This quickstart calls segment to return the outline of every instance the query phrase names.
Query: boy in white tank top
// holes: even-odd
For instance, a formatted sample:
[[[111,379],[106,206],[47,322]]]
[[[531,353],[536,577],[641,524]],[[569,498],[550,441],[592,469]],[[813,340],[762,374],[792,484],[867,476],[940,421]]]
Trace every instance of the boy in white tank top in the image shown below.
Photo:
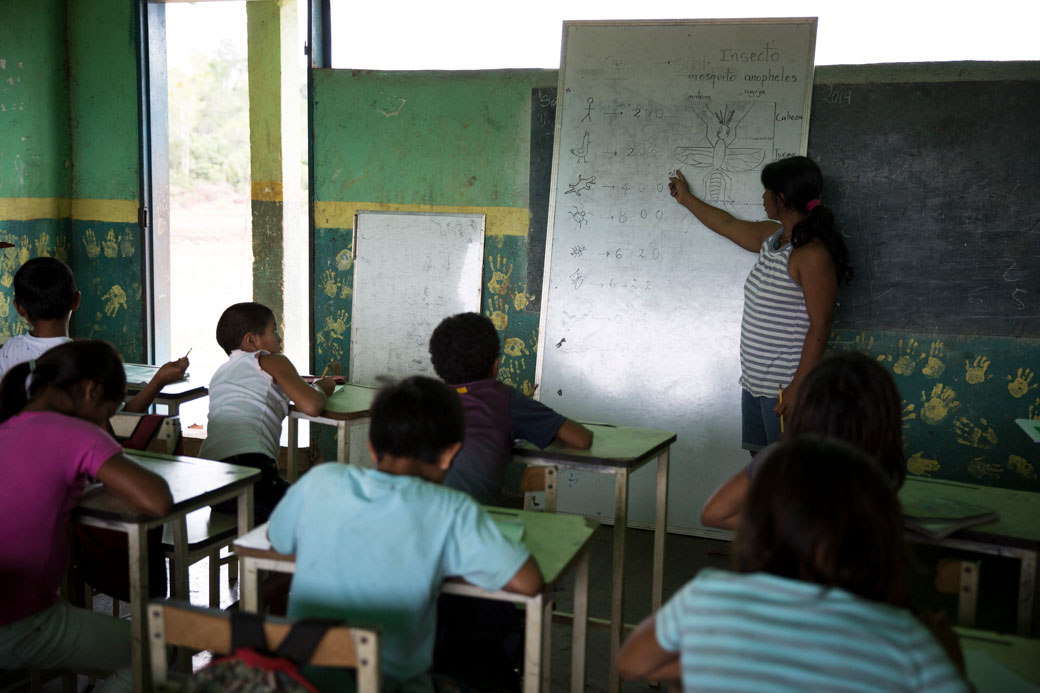
[[[281,424],[287,414],[290,400],[301,411],[309,415],[318,415],[324,410],[326,398],[334,389],[333,378],[322,378],[311,385],[302,379],[293,365],[281,352],[282,342],[273,312],[261,303],[237,303],[226,309],[219,320],[216,331],[217,340],[230,359],[216,371],[209,385],[209,406],[207,436],[200,450],[200,457],[261,469],[262,475],[255,487],[255,522],[264,522],[289,486],[277,470]]]

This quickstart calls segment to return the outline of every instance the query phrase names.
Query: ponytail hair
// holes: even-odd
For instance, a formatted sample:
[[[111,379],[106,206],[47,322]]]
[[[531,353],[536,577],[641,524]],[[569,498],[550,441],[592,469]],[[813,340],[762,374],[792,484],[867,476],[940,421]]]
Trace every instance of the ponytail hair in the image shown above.
[[[84,381],[97,381],[101,386],[102,399],[107,402],[118,402],[124,398],[126,390],[126,377],[121,358],[110,343],[100,340],[84,340],[66,343],[50,349],[37,359],[19,364],[8,370],[0,384],[0,424],[22,411],[27,403],[46,388],[51,387],[73,396],[76,387]]]
[[[854,274],[849,258],[847,246],[837,228],[833,212],[819,201],[823,185],[823,176],[817,164],[807,157],[795,156],[771,162],[761,170],[761,180],[764,188],[783,198],[783,203],[807,216],[792,228],[791,245],[795,248],[801,247],[817,237],[825,245],[833,260],[839,282],[849,283]]]

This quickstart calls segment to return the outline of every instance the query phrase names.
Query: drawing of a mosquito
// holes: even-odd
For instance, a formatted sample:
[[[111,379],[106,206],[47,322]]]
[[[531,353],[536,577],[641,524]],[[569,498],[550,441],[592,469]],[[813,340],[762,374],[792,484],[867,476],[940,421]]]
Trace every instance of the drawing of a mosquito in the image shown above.
[[[699,168],[709,168],[704,180],[704,197],[716,205],[729,199],[731,179],[727,172],[736,173],[749,171],[761,164],[765,156],[765,150],[760,148],[743,148],[730,146],[736,138],[737,127],[753,107],[755,103],[739,103],[728,105],[717,111],[712,111],[707,103],[700,103],[694,107],[694,112],[705,125],[705,137],[711,147],[689,147],[679,146],[675,148],[674,155],[680,162]]]

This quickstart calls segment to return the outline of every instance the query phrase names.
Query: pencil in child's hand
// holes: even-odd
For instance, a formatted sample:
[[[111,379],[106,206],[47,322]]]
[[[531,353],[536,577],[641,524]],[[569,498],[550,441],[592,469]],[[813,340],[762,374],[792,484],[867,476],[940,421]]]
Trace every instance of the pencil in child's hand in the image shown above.
[[[189,347],[189,348],[185,354],[182,358],[184,358],[186,359],[190,354],[193,348],[194,347]]]
[[[320,377],[321,378],[325,378],[329,369],[329,365],[327,364],[324,369]]]

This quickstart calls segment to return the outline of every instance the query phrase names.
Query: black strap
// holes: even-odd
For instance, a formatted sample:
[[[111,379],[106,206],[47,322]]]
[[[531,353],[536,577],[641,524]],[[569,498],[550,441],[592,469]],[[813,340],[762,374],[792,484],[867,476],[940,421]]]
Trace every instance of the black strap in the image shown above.
[[[250,648],[262,653],[269,652],[263,628],[263,618],[255,613],[239,611],[231,611],[231,652],[243,648]]]
[[[234,610],[231,614],[231,639],[232,651],[242,648],[250,648],[260,653],[284,658],[299,667],[308,663],[329,628],[343,625],[342,620],[322,618],[301,619],[293,623],[288,633],[277,649],[272,652],[268,647],[263,629],[264,619],[258,614]]]
[[[296,621],[292,626],[289,632],[275,652],[277,656],[284,657],[298,666],[302,666],[308,663],[329,628],[343,625],[342,621],[334,619],[322,618],[309,618]]]

